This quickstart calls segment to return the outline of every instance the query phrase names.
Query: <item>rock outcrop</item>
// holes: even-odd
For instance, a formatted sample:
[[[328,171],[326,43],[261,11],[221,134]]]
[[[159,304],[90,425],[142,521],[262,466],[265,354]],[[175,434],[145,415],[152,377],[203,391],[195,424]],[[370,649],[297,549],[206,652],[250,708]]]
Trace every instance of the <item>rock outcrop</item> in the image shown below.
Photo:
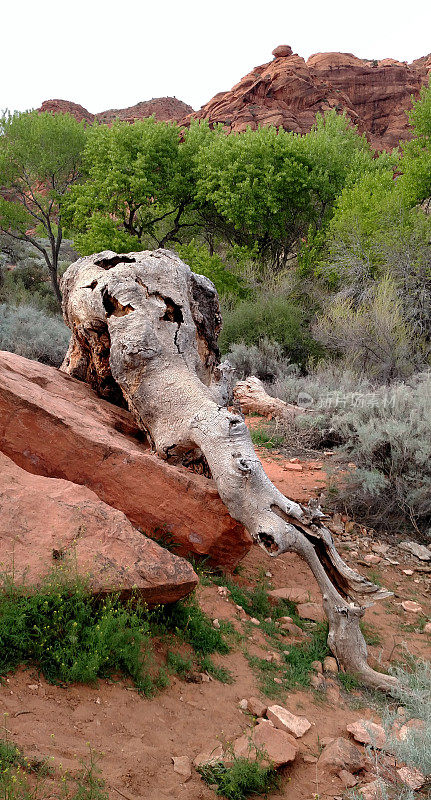
[[[50,477],[62,478],[92,489],[104,502],[123,512],[132,523],[154,538],[176,543],[175,553],[208,555],[212,563],[231,569],[242,559],[251,546],[251,538],[242,525],[232,519],[219,497],[215,484],[204,476],[167,463],[154,454],[129,413],[97,397],[88,386],[52,368],[7,352],[0,352],[0,450],[29,472]]]
[[[101,501],[93,491],[65,480],[30,474],[0,452],[0,563],[2,572],[13,573],[17,583],[32,586],[38,585],[56,566],[62,566],[71,577],[76,573],[87,577],[93,591],[99,593],[118,591],[125,599],[135,591],[150,605],[177,601],[192,591],[198,580],[189,562],[168,551],[136,530],[122,513]]]
[[[418,96],[421,86],[427,82],[431,67],[431,54],[409,64],[391,59],[368,60],[344,53],[319,53],[311,56],[307,61],[292,52],[290,46],[282,45],[273,50],[274,60],[257,67],[238,82],[230,91],[219,93],[191,117],[209,120],[211,124],[223,123],[229,131],[243,131],[248,127],[255,129],[260,125],[273,125],[300,133],[310,131],[317,113],[332,108],[346,112],[376,148],[393,148],[399,141],[410,137],[406,112],[411,106],[411,95]]]
[[[111,109],[95,114],[90,112],[81,105],[66,100],[56,99],[44,101],[38,111],[56,113],[70,113],[79,121],[83,120],[88,123],[96,121],[103,123],[111,123],[116,119],[131,122],[154,115],[157,120],[165,121],[170,120],[179,121],[193,112],[193,107],[174,97],[162,97],[136,103],[136,105],[121,109]]]

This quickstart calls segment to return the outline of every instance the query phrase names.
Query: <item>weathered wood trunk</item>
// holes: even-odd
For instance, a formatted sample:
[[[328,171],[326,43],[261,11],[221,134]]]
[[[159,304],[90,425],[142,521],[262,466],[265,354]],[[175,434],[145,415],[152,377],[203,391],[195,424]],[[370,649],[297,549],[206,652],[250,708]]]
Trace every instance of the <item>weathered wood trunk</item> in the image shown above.
[[[64,316],[73,334],[63,369],[73,376],[86,380],[103,396],[118,402],[124,398],[139,425],[146,431],[159,457],[205,472],[213,478],[221,498],[233,518],[243,523],[258,544],[273,556],[288,551],[298,553],[309,565],[320,587],[329,624],[329,642],[331,649],[345,669],[360,674],[369,685],[388,689],[396,683],[395,679],[372,670],[366,662],[366,646],[358,623],[364,612],[364,602],[384,597],[389,594],[350,569],[338,555],[320,509],[303,507],[282,495],[267,477],[257,456],[243,417],[228,410],[229,392],[219,362],[217,340],[221,325],[218,297],[213,284],[203,276],[197,275],[171,251],[158,250],[121,255],[108,251],[80,259],[67,270],[62,281]]]

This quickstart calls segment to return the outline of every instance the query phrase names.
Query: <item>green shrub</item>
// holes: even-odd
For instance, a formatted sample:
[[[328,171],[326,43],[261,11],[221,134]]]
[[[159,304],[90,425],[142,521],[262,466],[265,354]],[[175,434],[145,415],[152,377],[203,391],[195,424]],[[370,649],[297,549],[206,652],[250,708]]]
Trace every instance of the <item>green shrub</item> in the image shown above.
[[[295,363],[303,364],[312,356],[317,356],[324,351],[309,334],[305,312],[288,297],[275,295],[265,296],[261,295],[251,301],[242,301],[234,308],[225,312],[222,331],[220,337],[220,348],[223,353],[228,353],[234,344],[243,343],[249,346],[253,345],[258,346],[260,340],[264,339],[277,343],[280,347],[283,358]]]
[[[227,764],[221,762],[211,765],[202,765],[197,768],[204,781],[211,786],[215,786],[218,794],[229,800],[242,800],[251,795],[266,795],[272,790],[278,788],[280,781],[274,768],[268,765],[268,761],[264,753],[258,751],[251,743],[250,750],[256,752],[250,753],[250,758],[231,755]]]
[[[152,623],[156,630],[162,633],[174,633],[184,641],[191,645],[197,655],[204,657],[214,653],[227,654],[230,649],[224,638],[223,630],[214,628],[210,619],[200,608],[194,595],[183,601],[159,608],[152,613]]]
[[[31,594],[6,579],[0,593],[0,676],[22,664],[34,664],[40,669],[49,682],[67,684],[74,682],[88,683],[117,672],[131,678],[136,686],[146,694],[152,694],[154,684],[150,672],[150,654],[149,629],[146,607],[139,601],[122,605],[117,597],[96,598],[92,596],[84,584],[78,581],[66,581],[53,574],[53,578]]]
[[[247,345],[243,343],[234,343],[227,355],[227,359],[235,369],[235,376],[239,381],[251,375],[256,375],[261,381],[272,383],[276,380],[295,372],[295,366],[289,363],[287,359],[283,357],[281,345],[277,342],[273,342],[265,337],[258,341],[257,345]]]
[[[343,469],[343,482],[336,485],[335,501],[351,513],[376,526],[403,525],[413,530],[431,533],[431,431],[429,423],[431,416],[431,371],[416,373],[404,382],[394,382],[388,386],[375,387],[368,381],[359,377],[355,391],[355,379],[351,372],[339,371],[339,389],[336,388],[337,368],[317,370],[306,378],[290,378],[275,385],[274,392],[284,400],[308,398],[307,403],[312,413],[296,417],[286,435],[293,436],[292,432],[308,441],[311,435],[325,447],[331,443],[341,445],[338,453],[347,463],[354,462],[358,469]],[[278,436],[282,429],[278,425]]]
[[[381,382],[387,382],[396,378],[405,378],[412,374],[417,367],[424,363],[424,352],[419,360],[417,353],[419,345],[412,337],[396,284],[392,279],[387,276],[373,285],[367,298],[358,305],[351,299],[342,297],[334,300],[327,312],[319,321],[314,330],[315,336],[323,345],[343,355],[346,365]]]
[[[58,367],[61,363],[67,350],[70,334],[68,329],[60,317],[49,316],[43,312],[29,305],[12,306],[2,303],[0,307],[0,349],[9,351],[25,357]]]

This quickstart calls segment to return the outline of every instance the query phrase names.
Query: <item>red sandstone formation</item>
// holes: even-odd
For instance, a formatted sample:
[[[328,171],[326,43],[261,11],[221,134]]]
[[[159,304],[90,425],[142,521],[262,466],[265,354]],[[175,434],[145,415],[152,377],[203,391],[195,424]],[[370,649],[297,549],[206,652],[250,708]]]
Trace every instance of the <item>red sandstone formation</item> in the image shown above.
[[[46,111],[54,113],[69,113],[79,120],[83,120],[88,123],[95,121],[106,123],[112,122],[116,119],[131,122],[154,115],[157,120],[165,121],[169,120],[180,121],[187,115],[193,112],[193,107],[174,97],[161,97],[137,103],[136,105],[123,109],[111,109],[94,115],[82,106],[72,102],[58,99],[44,101],[38,111],[42,112]]]
[[[28,472],[49,477],[62,478],[93,490],[101,500],[124,513],[132,523],[154,538],[169,537],[179,545],[174,553],[208,555],[212,563],[232,570],[251,548],[252,540],[242,525],[231,518],[219,496],[214,482],[203,476],[167,463],[150,451],[130,413],[98,398],[88,386],[53,368],[8,352],[0,352],[0,450]]]
[[[300,133],[310,131],[317,113],[334,107],[340,112],[345,110],[361,132],[365,132],[375,148],[393,148],[400,140],[409,138],[408,119],[405,113],[411,105],[411,95],[418,96],[421,86],[427,82],[431,67],[431,54],[408,64],[389,59],[378,61],[360,59],[351,54],[337,53],[322,53],[311,56],[307,62],[297,54],[292,54],[289,46],[281,45],[273,50],[274,60],[258,67],[240,80],[230,91],[218,94],[191,117],[209,120],[211,124],[222,123],[231,131],[242,131],[249,127],[256,129],[258,125],[274,125]]]
[[[38,585],[58,564],[65,570],[69,569],[72,578],[76,572],[87,577],[95,594],[119,591],[125,599],[135,591],[150,605],[177,601],[194,590],[198,580],[189,562],[166,550],[134,528],[124,514],[101,501],[93,491],[65,480],[30,474],[0,452],[0,562],[3,572],[13,573],[16,581],[27,586]]]

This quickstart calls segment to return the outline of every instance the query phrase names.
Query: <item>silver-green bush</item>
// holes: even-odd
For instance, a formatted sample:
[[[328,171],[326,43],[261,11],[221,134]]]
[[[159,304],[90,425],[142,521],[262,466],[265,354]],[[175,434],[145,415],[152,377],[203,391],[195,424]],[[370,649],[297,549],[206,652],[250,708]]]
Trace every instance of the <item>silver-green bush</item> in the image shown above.
[[[2,303],[0,307],[0,349],[12,352],[30,359],[34,359],[53,366],[59,366],[63,360],[69,341],[69,331],[60,316],[49,315],[29,305],[12,306]]]

